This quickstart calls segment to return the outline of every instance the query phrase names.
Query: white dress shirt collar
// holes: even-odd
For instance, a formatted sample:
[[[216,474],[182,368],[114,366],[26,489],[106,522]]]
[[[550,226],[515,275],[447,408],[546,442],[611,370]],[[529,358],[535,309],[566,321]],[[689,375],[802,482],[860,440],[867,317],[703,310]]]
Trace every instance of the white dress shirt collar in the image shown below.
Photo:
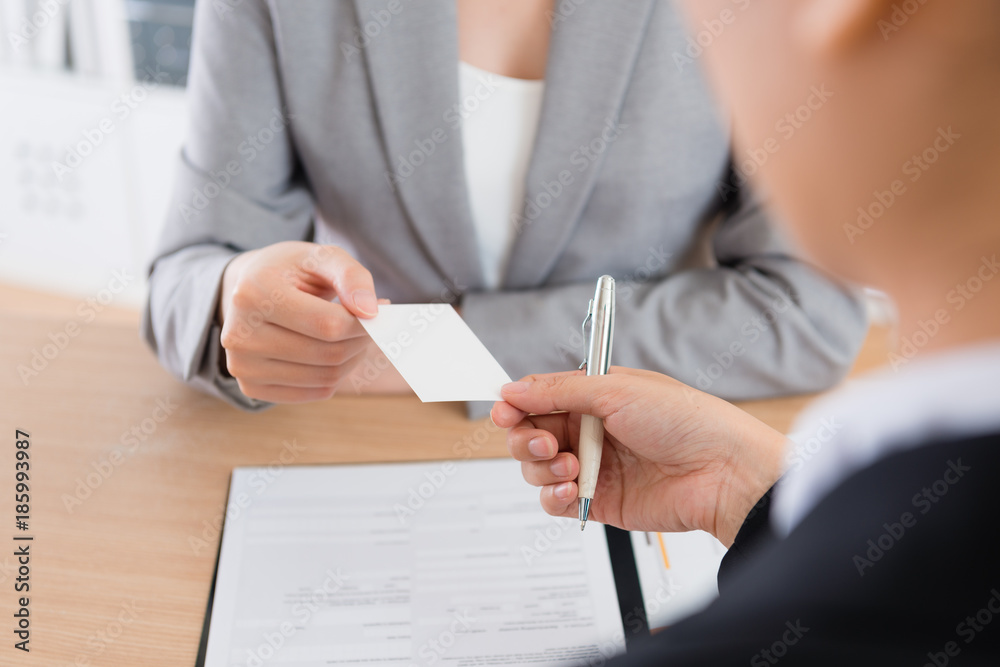
[[[916,448],[932,442],[1000,431],[1000,341],[955,351],[916,359],[894,370],[886,369],[849,383],[842,389],[816,402],[797,421],[790,438],[786,474],[776,489],[771,521],[776,532],[784,537],[829,493],[852,474],[892,454]]]

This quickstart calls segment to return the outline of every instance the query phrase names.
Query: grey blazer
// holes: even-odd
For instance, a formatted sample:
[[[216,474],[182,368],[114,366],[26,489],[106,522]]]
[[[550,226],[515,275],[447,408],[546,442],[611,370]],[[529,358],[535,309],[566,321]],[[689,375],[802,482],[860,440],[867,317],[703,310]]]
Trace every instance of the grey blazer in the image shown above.
[[[249,0],[234,3],[202,1],[198,5],[189,86],[190,132],[178,166],[174,198],[151,271],[143,334],[170,372],[245,409],[265,406],[242,395],[233,379],[219,371],[219,328],[213,324],[221,273],[235,253],[285,240],[345,238],[374,277],[377,293],[396,302],[453,301],[460,304],[465,319],[512,377],[577,367],[582,357],[580,326],[597,277],[607,272],[620,281],[613,363],[661,371],[725,398],[744,399],[825,389],[844,375],[863,340],[867,322],[856,292],[834,283],[797,258],[749,195],[728,211],[719,196],[730,165],[729,136],[695,64],[674,58],[688,46],[681,24],[669,0],[565,0],[556,4],[540,123],[527,176],[525,211],[516,221],[519,231],[500,291],[485,291],[462,165],[455,2],[451,0]],[[698,262],[699,238],[708,238]]]

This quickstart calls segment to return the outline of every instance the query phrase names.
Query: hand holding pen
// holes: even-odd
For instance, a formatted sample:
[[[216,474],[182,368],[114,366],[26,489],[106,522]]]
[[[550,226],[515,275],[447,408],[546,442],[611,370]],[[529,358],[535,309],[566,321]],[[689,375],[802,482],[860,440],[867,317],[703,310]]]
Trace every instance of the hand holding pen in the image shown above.
[[[541,487],[540,499],[543,509],[554,516],[579,517],[579,497],[585,497],[580,452],[582,424],[588,415],[604,425],[600,474],[589,504],[589,516],[594,520],[628,530],[671,532],[706,530],[728,547],[750,509],[780,476],[786,437],[727,402],[658,373],[615,367],[606,375],[586,376],[579,371],[529,376],[502,388],[503,401],[495,404],[490,416],[498,426],[509,429],[506,442],[513,457],[522,462],[522,475],[530,484]]]

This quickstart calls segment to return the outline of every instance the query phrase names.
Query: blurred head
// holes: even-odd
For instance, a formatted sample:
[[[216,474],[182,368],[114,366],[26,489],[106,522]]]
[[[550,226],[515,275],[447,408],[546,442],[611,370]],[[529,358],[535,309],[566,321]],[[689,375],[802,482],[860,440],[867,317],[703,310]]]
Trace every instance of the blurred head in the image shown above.
[[[994,0],[680,0],[696,42],[704,46],[700,62],[733,120],[737,168],[758,184],[811,259],[835,274],[900,295],[925,260],[973,252],[968,245],[999,238],[994,230],[1000,185],[1000,4]]]

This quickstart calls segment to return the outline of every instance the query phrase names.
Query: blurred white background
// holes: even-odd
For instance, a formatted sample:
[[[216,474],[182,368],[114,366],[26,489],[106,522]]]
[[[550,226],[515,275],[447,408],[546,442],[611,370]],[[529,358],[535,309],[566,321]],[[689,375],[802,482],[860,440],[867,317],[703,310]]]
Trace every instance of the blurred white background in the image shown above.
[[[177,158],[185,131],[184,92],[189,55],[194,0],[0,0],[0,237],[0,281],[82,298],[95,294],[117,275],[132,276],[125,291],[115,296],[115,305],[138,307],[144,298],[146,264],[164,219]]]

